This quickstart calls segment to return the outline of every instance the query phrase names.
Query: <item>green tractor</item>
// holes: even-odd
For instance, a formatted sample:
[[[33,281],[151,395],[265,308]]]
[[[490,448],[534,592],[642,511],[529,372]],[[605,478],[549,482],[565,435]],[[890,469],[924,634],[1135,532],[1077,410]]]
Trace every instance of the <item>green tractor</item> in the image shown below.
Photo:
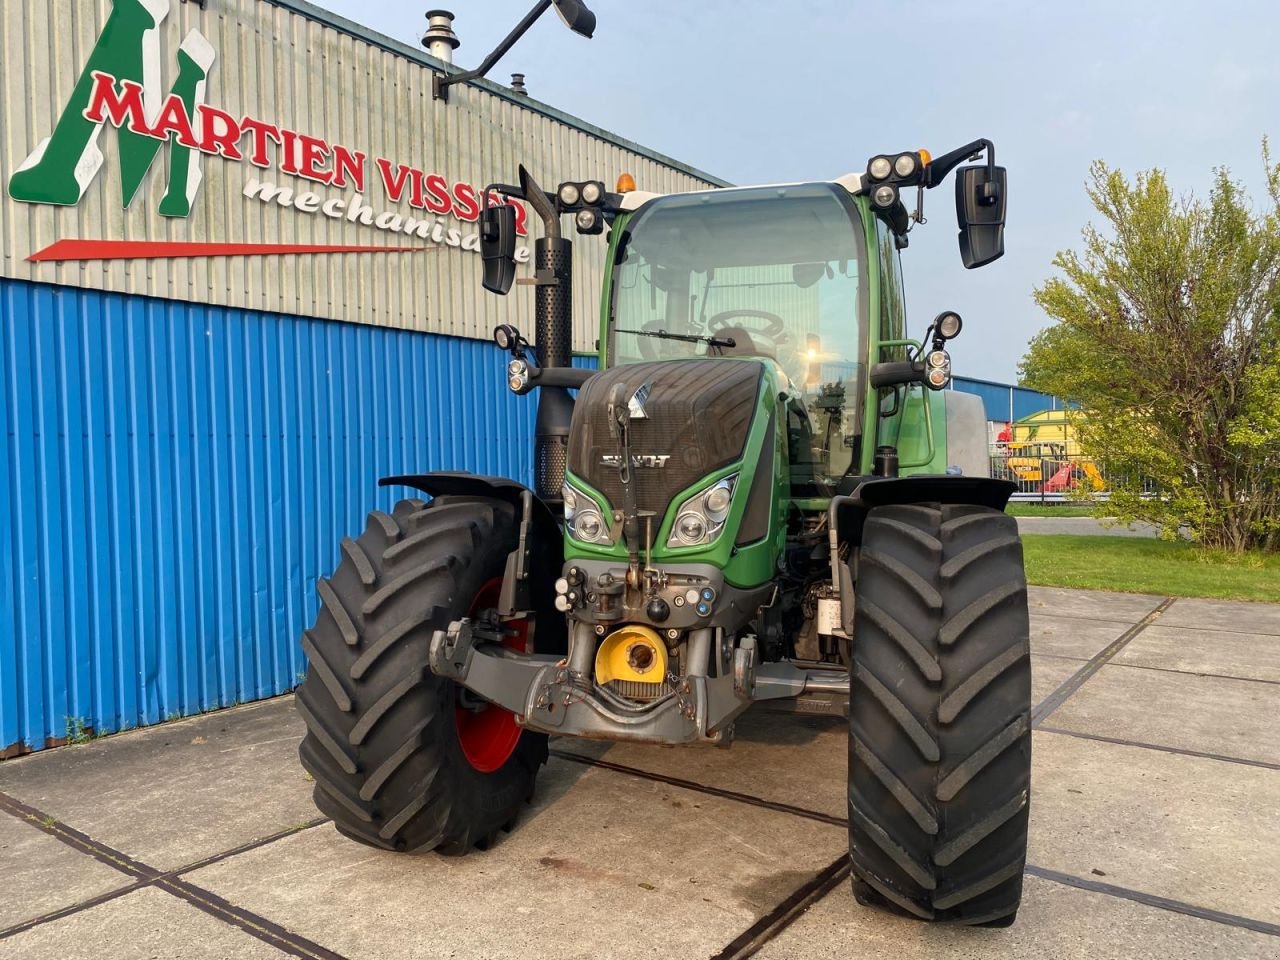
[[[513,480],[450,471],[383,479],[429,495],[371,515],[361,536],[343,540],[338,571],[318,584],[321,611],[302,641],[310,666],[296,701],[308,729],[299,754],[315,781],[315,802],[345,836],[384,849],[462,854],[511,828],[548,754],[548,736],[728,746],[737,717],[762,700],[796,711],[848,717],[848,843],[855,898],[926,920],[1007,926],[1019,907],[1027,836],[1030,765],[1030,678],[1026,584],[1017,526],[1002,510],[1015,484],[990,478],[984,417],[978,399],[950,390],[948,343],[962,328],[955,312],[939,313],[919,343],[906,336],[898,254],[922,216],[923,195],[955,170],[960,251],[966,267],[982,266],[1002,255],[1007,179],[987,139],[932,159],[925,151],[871,157],[864,172],[830,181],[657,195],[587,180],[544,191],[522,167],[519,185],[491,185],[481,225],[485,288],[505,295],[515,279],[516,208],[502,198],[527,202],[545,224],[534,255],[535,342],[508,325],[495,330],[513,392],[538,392],[533,489]],[[609,232],[597,371],[571,366],[571,242],[561,234],[565,215],[581,234]]]

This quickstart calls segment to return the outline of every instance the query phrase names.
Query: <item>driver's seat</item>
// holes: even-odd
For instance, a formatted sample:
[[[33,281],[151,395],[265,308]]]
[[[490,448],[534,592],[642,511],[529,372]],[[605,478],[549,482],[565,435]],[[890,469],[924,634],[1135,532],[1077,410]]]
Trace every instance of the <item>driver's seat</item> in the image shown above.
[[[719,339],[733,339],[735,346],[718,348],[720,355],[727,356],[756,357],[767,357],[776,360],[776,356],[772,348],[763,348],[746,329],[738,326],[724,326],[714,332],[713,336]]]

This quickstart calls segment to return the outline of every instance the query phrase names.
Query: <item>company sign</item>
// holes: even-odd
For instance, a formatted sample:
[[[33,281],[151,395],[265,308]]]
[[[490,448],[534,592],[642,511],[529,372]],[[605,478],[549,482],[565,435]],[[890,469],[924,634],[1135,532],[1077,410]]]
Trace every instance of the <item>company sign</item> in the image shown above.
[[[235,115],[207,102],[209,77],[217,56],[211,42],[197,30],[189,32],[178,48],[176,77],[166,93],[161,82],[160,28],[170,11],[171,0],[113,0],[110,15],[50,136],[40,143],[10,177],[7,190],[13,199],[31,204],[78,205],[105,164],[99,141],[106,126],[116,129],[123,208],[128,208],[155,165],[162,148],[167,149],[166,182],[157,213],[172,218],[192,218],[203,180],[202,165],[206,157],[247,166],[244,198],[395,235],[478,252],[478,231],[467,226],[478,221],[483,204],[514,203],[519,234],[527,236],[526,211],[521,204],[407,164],[251,115]],[[64,240],[31,255],[32,260],[109,259],[145,256],[211,256],[262,253],[374,252],[433,249],[428,246],[300,246],[233,243],[166,243]],[[344,195],[336,197],[316,193],[320,187],[339,188]],[[528,248],[519,249],[516,259],[527,262]],[[277,183],[275,174],[287,174],[296,179]]]

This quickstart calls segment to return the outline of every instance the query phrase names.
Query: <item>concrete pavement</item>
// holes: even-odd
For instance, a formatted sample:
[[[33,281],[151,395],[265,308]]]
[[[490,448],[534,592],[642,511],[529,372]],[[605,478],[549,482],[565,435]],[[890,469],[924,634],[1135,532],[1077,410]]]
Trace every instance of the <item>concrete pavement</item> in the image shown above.
[[[834,958],[1280,958],[1280,606],[1032,588],[1034,755],[1031,843],[1023,909],[1008,931],[925,927],[853,903],[846,868],[844,722],[753,711],[742,721],[731,750],[556,741],[533,803],[512,832],[487,852],[457,858],[382,853],[348,841],[317,817],[295,750],[303,729],[286,698],[0,763],[0,958],[328,958],[705,957]]]

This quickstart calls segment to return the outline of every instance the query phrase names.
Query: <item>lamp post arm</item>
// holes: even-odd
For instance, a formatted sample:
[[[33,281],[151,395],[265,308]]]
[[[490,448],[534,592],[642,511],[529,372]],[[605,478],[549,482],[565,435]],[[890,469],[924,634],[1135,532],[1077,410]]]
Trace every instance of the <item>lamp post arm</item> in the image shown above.
[[[461,73],[450,75],[439,73],[433,74],[433,98],[448,101],[448,87],[455,84],[483,77],[551,6],[552,0],[538,0],[530,11],[507,36],[482,62],[477,68]]]

